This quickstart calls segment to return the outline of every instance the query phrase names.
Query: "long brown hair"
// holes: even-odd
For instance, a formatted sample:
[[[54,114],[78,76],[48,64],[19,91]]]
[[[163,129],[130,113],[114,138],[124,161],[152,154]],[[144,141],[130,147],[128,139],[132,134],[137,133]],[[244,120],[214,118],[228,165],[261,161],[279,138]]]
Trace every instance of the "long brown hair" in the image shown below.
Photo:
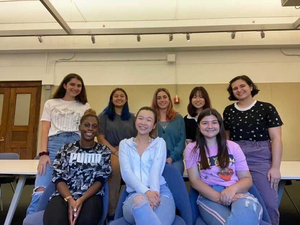
[[[174,110],[172,101],[171,96],[169,92],[166,88],[158,88],[155,92],[153,96],[152,103],[151,107],[155,110],[158,116],[158,121],[160,121],[160,113],[159,108],[157,104],[157,94],[160,92],[164,92],[166,93],[168,97],[170,102],[167,110],[166,117],[167,121],[170,121],[176,118],[178,113]]]
[[[126,102],[122,108],[121,117],[122,120],[129,120],[131,116],[130,112],[129,111],[128,96],[125,90],[121,88],[115,88],[111,93],[109,100],[108,106],[103,110],[106,115],[108,115],[108,117],[111,121],[115,121],[114,120],[116,114],[115,111],[115,107],[112,100],[114,95],[116,91],[122,91],[126,98]]]
[[[66,89],[64,87],[65,84],[66,86],[69,81],[74,78],[80,81],[82,86],[81,92],[75,97],[75,100],[83,104],[86,104],[87,102],[87,98],[85,86],[83,80],[79,75],[74,73],[71,73],[64,77],[64,78],[55,92],[53,96],[53,99],[63,98],[64,97],[66,93]]]
[[[229,157],[227,145],[226,134],[222,118],[220,114],[219,114],[217,110],[208,108],[208,109],[203,110],[198,117],[197,124],[200,125],[200,123],[204,117],[212,115],[216,117],[218,121],[220,127],[220,131],[217,135],[216,138],[218,146],[218,150],[217,157],[219,164],[220,168],[224,168],[228,167],[229,163]],[[206,140],[204,136],[201,132],[199,128],[197,130],[196,141],[196,145],[193,150],[195,154],[198,148],[199,150],[200,148],[199,155],[200,161],[202,169],[208,169],[210,168],[206,154],[208,150],[207,144]]]

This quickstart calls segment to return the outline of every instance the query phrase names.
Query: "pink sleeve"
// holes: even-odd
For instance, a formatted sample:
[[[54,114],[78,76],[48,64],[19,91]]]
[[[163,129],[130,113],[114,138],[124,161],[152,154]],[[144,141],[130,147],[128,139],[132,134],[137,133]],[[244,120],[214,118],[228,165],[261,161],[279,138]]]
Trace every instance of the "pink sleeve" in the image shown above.
[[[233,142],[229,142],[228,144],[232,150],[232,153],[235,160],[235,167],[236,171],[248,171],[249,169],[248,165],[247,164],[246,158],[244,154],[239,145]]]
[[[197,167],[197,163],[199,154],[199,150],[198,149],[195,153],[194,148],[196,144],[195,142],[192,143],[188,144],[185,149],[185,161],[186,169],[192,168],[193,167]]]

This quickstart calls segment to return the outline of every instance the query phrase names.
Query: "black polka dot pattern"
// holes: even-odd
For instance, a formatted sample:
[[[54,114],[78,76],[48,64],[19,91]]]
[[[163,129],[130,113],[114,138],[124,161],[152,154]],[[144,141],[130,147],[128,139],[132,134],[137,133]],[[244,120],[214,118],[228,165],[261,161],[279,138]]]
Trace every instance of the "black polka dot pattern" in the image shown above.
[[[269,140],[268,128],[282,126],[283,123],[276,109],[272,104],[263,102],[257,101],[250,109],[243,111],[236,108],[234,104],[227,106],[223,112],[223,116],[225,129],[230,131],[230,139],[233,141],[243,140],[258,141],[262,141]]]

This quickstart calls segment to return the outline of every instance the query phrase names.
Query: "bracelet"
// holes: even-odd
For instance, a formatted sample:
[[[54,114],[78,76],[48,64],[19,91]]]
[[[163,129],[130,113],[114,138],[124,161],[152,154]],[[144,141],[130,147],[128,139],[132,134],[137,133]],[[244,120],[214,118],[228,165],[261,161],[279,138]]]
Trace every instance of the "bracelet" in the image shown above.
[[[66,197],[63,199],[67,202],[69,201],[67,200],[73,197],[71,195]]]
[[[43,151],[39,153],[39,157],[43,156],[44,155],[50,156],[49,155],[49,151],[45,151],[47,152]]]

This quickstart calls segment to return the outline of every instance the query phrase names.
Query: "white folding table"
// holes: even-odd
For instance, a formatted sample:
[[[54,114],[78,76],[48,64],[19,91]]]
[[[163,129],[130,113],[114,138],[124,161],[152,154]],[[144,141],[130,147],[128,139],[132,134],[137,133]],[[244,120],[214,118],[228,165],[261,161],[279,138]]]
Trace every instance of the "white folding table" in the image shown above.
[[[278,207],[279,207],[283,193],[285,189],[285,187],[286,181],[291,180],[300,180],[300,161],[283,161],[282,160],[280,169],[281,175],[281,180],[279,184],[278,191]],[[289,195],[287,191],[286,192],[292,203],[298,212],[299,214],[299,211],[297,207],[290,196]]]
[[[0,163],[0,174],[3,175],[17,175],[20,177],[19,178],[16,189],[11,202],[5,221],[4,225],[10,225],[14,215],[17,206],[23,189],[23,187],[28,176],[36,175],[37,173],[37,166],[39,161],[37,160],[1,160]]]

